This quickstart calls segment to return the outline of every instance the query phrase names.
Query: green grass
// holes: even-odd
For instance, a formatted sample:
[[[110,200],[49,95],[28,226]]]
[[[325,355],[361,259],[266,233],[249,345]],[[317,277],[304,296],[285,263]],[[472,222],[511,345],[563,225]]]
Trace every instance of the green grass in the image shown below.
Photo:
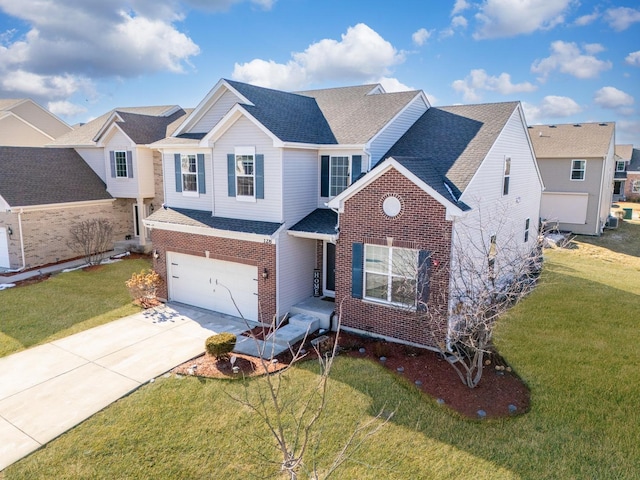
[[[116,263],[105,265],[96,270],[90,271],[80,270],[56,275],[42,282],[0,291],[0,357],[26,348],[69,335],[139,311],[133,303],[124,283],[132,273],[150,267],[149,261],[142,259],[128,259]]]
[[[464,419],[420,393],[400,377],[364,359],[338,358],[332,373],[327,410],[319,425],[321,436],[314,456],[322,472],[360,419],[373,417],[381,408],[397,411],[393,419],[334,475],[340,479],[584,479],[636,479],[640,468],[640,335],[640,258],[608,251],[593,245],[577,243],[577,249],[548,251],[541,286],[501,320],[497,333],[498,348],[532,389],[532,407],[525,415],[500,420],[476,421]],[[74,478],[110,479],[115,478],[216,478],[280,478],[269,461],[276,453],[264,427],[251,412],[229,397],[242,394],[241,382],[164,377],[119,401],[5,471],[5,479]],[[315,362],[307,362],[287,372],[286,389],[301,389],[313,381],[316,371]],[[253,396],[264,379],[252,379],[248,387]],[[310,453],[307,464],[314,462]]]

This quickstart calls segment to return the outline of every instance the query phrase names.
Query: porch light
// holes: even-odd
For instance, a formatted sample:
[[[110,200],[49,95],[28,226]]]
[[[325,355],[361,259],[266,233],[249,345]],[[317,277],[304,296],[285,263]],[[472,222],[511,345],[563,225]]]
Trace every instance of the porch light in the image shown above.
[[[262,276],[262,278],[266,280],[267,279],[269,274],[268,275],[268,271],[265,266],[263,269]]]
[[[155,209],[154,205],[153,204],[152,202],[149,206],[149,209],[150,213],[153,213]]]
[[[13,235],[13,231],[11,227],[12,226],[8,226],[7,228],[7,232],[9,236],[12,236]]]

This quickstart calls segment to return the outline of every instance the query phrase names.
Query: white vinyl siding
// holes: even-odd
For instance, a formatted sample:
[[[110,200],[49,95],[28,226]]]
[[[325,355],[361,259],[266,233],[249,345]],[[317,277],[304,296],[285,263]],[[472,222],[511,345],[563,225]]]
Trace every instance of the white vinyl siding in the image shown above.
[[[318,152],[313,150],[288,150],[283,150],[283,201],[282,205],[283,211],[283,219],[290,227],[318,207],[317,202],[317,194],[319,187]]]
[[[106,183],[107,167],[105,160],[104,148],[97,148],[94,147],[90,148],[75,148],[76,151],[99,177],[102,181]]]
[[[216,195],[214,216],[253,220],[259,220],[278,223],[282,221],[282,172],[281,149],[273,147],[272,139],[265,134],[248,119],[242,117],[233,124],[215,144],[213,161],[214,167],[213,178]],[[255,202],[247,202],[239,203],[237,197],[228,196],[227,154],[235,154],[236,146],[254,146],[256,155],[264,154],[264,199],[260,199]]]
[[[181,151],[175,150],[168,150],[163,153],[163,170],[166,194],[165,199],[165,203],[172,207],[191,209],[206,211],[211,211],[213,202],[211,192],[213,191],[212,187],[211,164],[211,151],[208,149],[195,150],[191,149],[185,149]],[[192,154],[197,156],[197,154],[204,154],[205,178],[205,189],[206,193],[202,193],[192,196],[186,196],[181,192],[176,192],[175,177],[175,154]]]
[[[106,168],[107,176],[106,180],[107,190],[113,197],[120,198],[136,198],[140,195],[138,187],[138,175],[135,174],[137,167],[137,154],[135,146],[128,137],[119,130],[115,128],[110,130],[110,135],[104,146],[104,161]],[[132,166],[133,178],[116,176],[115,178],[111,176],[110,153],[119,151],[125,152],[130,151],[132,156]]]
[[[188,131],[191,133],[208,133],[240,99],[228,90],[226,90],[203,117]]]
[[[368,166],[363,162],[362,170],[367,171],[371,169],[382,157],[399,139],[427,110],[427,106],[421,97],[417,98],[388,125],[372,140],[369,150],[370,154],[370,162]],[[364,155],[363,160],[367,159]]]

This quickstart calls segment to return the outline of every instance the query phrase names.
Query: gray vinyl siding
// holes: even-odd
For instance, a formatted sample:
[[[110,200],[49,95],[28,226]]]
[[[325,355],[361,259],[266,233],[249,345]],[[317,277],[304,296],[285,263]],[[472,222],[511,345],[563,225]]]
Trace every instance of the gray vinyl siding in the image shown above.
[[[290,236],[286,231],[282,231],[278,241],[277,291],[279,296],[278,301],[278,316],[282,316],[290,310],[291,306],[313,295],[313,272],[315,265],[315,257],[316,240],[299,238]]]
[[[214,170],[213,175],[215,194],[214,215],[224,217],[252,220],[261,220],[271,222],[282,222],[282,156],[281,149],[274,147],[272,139],[245,117],[241,118],[231,126],[220,139],[215,142],[213,157]],[[254,202],[239,200],[235,197],[228,196],[227,173],[227,154],[234,153],[235,147],[250,146],[255,147],[255,153],[264,155],[264,199],[259,199]]]
[[[104,148],[98,148],[93,147],[89,148],[75,148],[76,151],[99,177],[102,181],[106,183],[107,162],[105,160]]]
[[[320,182],[318,167],[319,156],[317,150],[284,150],[283,155],[283,217],[288,226],[292,226],[311,212],[316,208]]]
[[[234,94],[227,90],[222,95],[209,110],[189,131],[191,133],[208,133],[220,120],[239,100]]]
[[[135,146],[127,136],[117,129],[113,129],[113,133],[104,147],[104,151],[106,171],[106,178],[107,190],[113,197],[120,198],[136,198],[139,194],[138,190],[137,159],[137,154]],[[134,174],[133,178],[115,178],[111,177],[109,151],[132,151],[133,170]]]
[[[367,169],[363,164],[363,169],[370,170],[382,157],[398,140],[427,110],[427,106],[421,98],[417,98],[374,138],[370,146],[370,164]]]
[[[165,189],[165,202],[168,206],[180,208],[208,211],[212,211],[213,195],[213,182],[211,172],[211,149],[190,149],[186,148],[182,150],[168,150],[163,153],[163,170]],[[195,196],[189,196],[185,195],[181,192],[176,192],[175,183],[175,165],[174,156],[176,153],[183,154],[204,154],[205,176],[205,181],[206,193]]]

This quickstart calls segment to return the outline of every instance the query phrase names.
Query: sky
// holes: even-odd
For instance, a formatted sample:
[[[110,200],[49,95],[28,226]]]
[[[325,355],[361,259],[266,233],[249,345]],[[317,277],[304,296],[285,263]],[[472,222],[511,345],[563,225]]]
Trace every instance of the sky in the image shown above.
[[[87,121],[117,107],[177,104],[185,108],[195,107],[222,77],[286,91],[381,83],[387,91],[424,90],[433,106],[521,100],[529,125],[616,121],[616,143],[640,145],[640,3],[636,0],[370,0],[363,2],[340,0],[0,0],[0,98],[32,98],[70,124]]]

